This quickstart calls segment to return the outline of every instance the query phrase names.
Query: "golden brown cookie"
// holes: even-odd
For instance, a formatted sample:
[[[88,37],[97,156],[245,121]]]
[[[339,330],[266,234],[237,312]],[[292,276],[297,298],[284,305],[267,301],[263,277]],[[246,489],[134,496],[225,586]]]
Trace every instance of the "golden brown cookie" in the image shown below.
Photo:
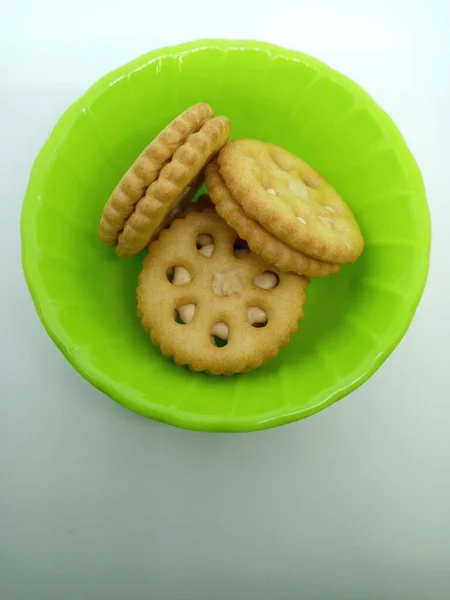
[[[280,347],[288,343],[291,334],[298,329],[298,320],[303,317],[303,306],[306,300],[305,289],[309,282],[308,278],[277,270],[252,252],[236,256],[233,250],[237,235],[212,209],[188,214],[185,218],[175,220],[169,228],[161,232],[159,239],[151,243],[140,277],[137,291],[138,311],[144,327],[151,335],[153,342],[159,345],[164,355],[174,358],[177,364],[190,366],[191,370],[228,375],[254,369],[278,353]]]
[[[255,140],[240,139],[229,143],[221,151],[218,158],[219,170],[234,199],[241,205],[247,216],[258,222],[268,231],[291,247],[321,261],[340,264],[355,261],[362,253],[364,242],[358,225],[351,211],[331,185],[311,167],[295,155],[276,145]]]
[[[218,213],[248,244],[251,250],[260,256],[269,263],[284,271],[291,271],[311,277],[324,277],[336,273],[340,270],[341,265],[322,262],[308,256],[290,247],[270,233],[256,221],[247,216],[240,205],[235,201],[227,188],[216,164],[211,162],[206,169],[206,184],[211,198],[215,205]]]
[[[148,186],[157,179],[160,171],[166,162],[171,159],[176,149],[185,142],[189,135],[198,131],[208,119],[213,118],[213,110],[207,103],[199,103],[189,108],[171,122],[145,149],[124,175],[107,202],[104,209],[100,224],[99,235],[104,244],[110,246],[117,245],[118,238],[128,218],[134,210],[136,203],[143,197]]]
[[[153,238],[158,235],[159,231],[177,215],[191,199],[203,181],[204,167],[227,141],[230,131],[230,121],[224,116],[213,118],[207,121],[199,131],[189,136],[185,143],[176,150],[171,161],[162,168],[157,180],[149,186],[144,197],[138,202],[134,211],[127,221],[122,232],[119,237],[116,253],[122,257],[132,256],[144,249]]]

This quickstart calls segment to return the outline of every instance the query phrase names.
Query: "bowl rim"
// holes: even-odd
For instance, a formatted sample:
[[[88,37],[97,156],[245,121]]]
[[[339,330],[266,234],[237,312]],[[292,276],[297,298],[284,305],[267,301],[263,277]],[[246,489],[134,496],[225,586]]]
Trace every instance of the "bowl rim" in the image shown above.
[[[431,219],[422,177],[418,166],[397,126],[388,115],[363,88],[345,75],[337,71],[320,60],[305,53],[269,43],[255,40],[215,39],[195,40],[152,50],[124,64],[104,75],[64,111],[38,153],[32,167],[22,207],[20,225],[22,252],[22,265],[27,285],[40,320],[51,339],[74,368],[95,387],[117,402],[134,412],[171,425],[191,430],[231,432],[247,432],[270,428],[299,420],[321,411],[358,388],[376,372],[397,346],[409,328],[425,288],[428,275],[431,246]],[[39,282],[36,254],[30,233],[33,229],[33,208],[40,186],[52,161],[53,150],[67,134],[84,106],[92,102],[119,78],[164,56],[178,56],[195,51],[210,48],[265,51],[270,54],[313,66],[329,77],[340,82],[354,94],[361,97],[382,122],[401,155],[402,164],[413,184],[411,188],[417,203],[421,218],[420,242],[423,253],[421,264],[422,268],[416,279],[416,289],[408,297],[409,309],[404,315],[389,343],[376,357],[371,368],[365,370],[349,383],[310,408],[276,416],[272,419],[258,419],[257,415],[238,419],[232,417],[206,417],[170,409],[166,411],[151,402],[145,410],[117,386],[116,382],[105,376],[65,344],[52,321],[52,314],[46,309],[50,299]]]

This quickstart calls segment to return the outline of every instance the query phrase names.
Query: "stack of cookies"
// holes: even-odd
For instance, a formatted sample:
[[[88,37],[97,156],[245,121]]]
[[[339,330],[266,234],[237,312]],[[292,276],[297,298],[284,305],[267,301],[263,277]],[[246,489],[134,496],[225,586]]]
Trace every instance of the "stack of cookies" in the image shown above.
[[[209,104],[197,104],[187,110],[166,127],[149,145],[125,174],[105,206],[100,226],[100,237],[105,244],[116,247],[117,256],[130,257],[148,247],[137,289],[138,313],[145,328],[165,355],[173,358],[177,364],[216,375],[246,372],[261,365],[276,354],[296,330],[301,319],[310,277],[322,277],[337,273],[344,263],[353,262],[362,254],[364,243],[358,224],[349,208],[329,183],[304,161],[281,147],[257,140],[238,139],[227,143],[231,125],[226,117],[215,117]],[[209,195],[192,200],[205,179]]]
[[[125,174],[105,206],[100,225],[100,238],[106,245],[115,246],[117,255],[124,258],[132,256],[142,251],[157,234],[190,202],[203,181],[204,168],[226,142],[230,132],[230,121],[225,117],[214,117],[210,105],[201,103],[191,107],[173,121],[150,143]]]

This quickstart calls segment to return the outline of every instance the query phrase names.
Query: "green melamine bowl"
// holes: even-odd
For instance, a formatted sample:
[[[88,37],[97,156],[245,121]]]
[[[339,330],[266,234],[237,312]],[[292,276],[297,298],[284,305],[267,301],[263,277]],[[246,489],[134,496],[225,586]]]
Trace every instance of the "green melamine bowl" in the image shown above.
[[[186,428],[219,431],[251,431],[287,423],[313,414],[348,394],[371,376],[398,344],[411,322],[426,282],[430,247],[430,219],[420,171],[394,123],[358,85],[312,57],[261,42],[249,41],[205,40],[150,52],[102,78],[65,112],[35,161],[23,206],[21,228],[24,273],[39,315],[50,336],[79,373],[111,398],[140,414]],[[157,132],[186,107],[200,101],[211,103],[217,115],[224,114],[232,120],[232,137],[260,138],[283,146],[307,160],[332,183],[355,212],[367,244],[363,255],[355,265],[346,266],[339,275],[311,282],[305,319],[288,346],[282,349],[277,358],[252,373],[226,378],[195,374],[163,357],[144,331],[137,316],[135,290],[143,255],[124,261],[100,243],[97,233],[102,207],[123,173]]]

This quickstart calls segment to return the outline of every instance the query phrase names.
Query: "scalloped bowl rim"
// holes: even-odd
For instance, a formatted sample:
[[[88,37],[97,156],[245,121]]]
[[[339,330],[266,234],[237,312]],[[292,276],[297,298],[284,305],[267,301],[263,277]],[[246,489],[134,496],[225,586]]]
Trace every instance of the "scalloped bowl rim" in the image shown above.
[[[431,243],[431,219],[419,168],[398,128],[389,116],[362,87],[346,76],[319,60],[304,53],[269,43],[253,40],[213,39],[202,39],[156,49],[142,55],[109,72],[98,80],[63,113],[36,157],[31,172],[22,208],[21,220],[22,264],[27,285],[39,317],[47,333],[73,367],[96,388],[132,411],[162,422],[182,428],[205,431],[246,432],[270,428],[305,418],[320,411],[349,394],[370,378],[390,355],[407,332],[423,293],[427,281]],[[78,355],[74,355],[57,334],[50,313],[46,311],[46,303],[50,301],[39,282],[33,250],[27,242],[27,230],[31,227],[32,207],[40,181],[45,177],[47,167],[51,162],[51,154],[58,141],[64,138],[81,110],[101,94],[117,79],[134,70],[168,55],[178,55],[208,48],[233,48],[241,50],[256,49],[279,55],[292,60],[310,64],[343,83],[356,94],[365,99],[375,111],[410,163],[407,167],[409,173],[419,178],[423,189],[419,190],[421,205],[416,208],[422,212],[422,239],[426,255],[415,293],[409,296],[409,311],[404,314],[403,321],[398,323],[396,333],[381,353],[376,356],[372,367],[363,371],[347,385],[340,388],[312,407],[266,420],[258,420],[255,415],[237,420],[222,418],[218,424],[216,417],[199,416],[174,409],[162,410],[160,406],[151,403],[145,410],[135,404],[132,398],[120,390],[120,386]]]

